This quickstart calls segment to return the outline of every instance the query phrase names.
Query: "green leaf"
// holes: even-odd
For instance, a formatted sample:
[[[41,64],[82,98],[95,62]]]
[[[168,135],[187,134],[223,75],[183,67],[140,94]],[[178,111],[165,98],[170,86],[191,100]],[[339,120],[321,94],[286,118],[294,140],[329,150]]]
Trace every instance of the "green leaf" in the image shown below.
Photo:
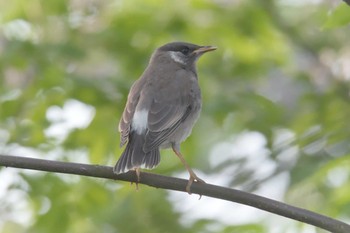
[[[343,26],[344,26],[350,23],[350,7],[344,3],[340,3],[329,15],[327,18],[326,22],[324,23],[323,28],[328,29],[337,28]]]

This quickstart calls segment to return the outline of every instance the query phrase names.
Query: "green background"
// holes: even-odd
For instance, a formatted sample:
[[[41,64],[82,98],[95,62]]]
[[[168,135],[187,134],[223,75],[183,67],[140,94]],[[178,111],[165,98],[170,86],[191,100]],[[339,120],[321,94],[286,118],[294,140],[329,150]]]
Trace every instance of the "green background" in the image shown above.
[[[199,80],[203,95],[203,112],[191,135],[182,146],[182,152],[200,177],[209,182],[260,194],[342,220],[350,222],[350,113],[349,102],[350,58],[349,35],[350,8],[343,2],[315,1],[224,1],[191,1],[93,1],[76,0],[66,1],[13,0],[0,2],[0,153],[21,156],[108,165],[113,166],[121,153],[117,128],[130,86],[141,75],[154,48],[171,41],[185,41],[203,45],[215,45],[219,49],[202,57],[198,63]],[[21,232],[207,232],[311,232],[313,227],[244,206],[198,197],[156,189],[141,185],[138,192],[129,183],[0,167],[0,233]],[[188,178],[184,168],[171,151],[162,151],[162,162],[152,173]]]

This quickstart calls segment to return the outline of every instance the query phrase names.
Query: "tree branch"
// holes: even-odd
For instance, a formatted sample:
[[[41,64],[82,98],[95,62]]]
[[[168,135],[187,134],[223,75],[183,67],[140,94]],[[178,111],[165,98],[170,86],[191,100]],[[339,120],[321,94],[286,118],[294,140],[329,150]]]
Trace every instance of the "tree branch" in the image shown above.
[[[296,207],[270,199],[238,190],[207,184],[194,183],[191,187],[192,193],[238,203],[250,206],[292,219],[312,225],[334,233],[350,233],[350,225],[340,221],[312,212],[308,210]],[[137,178],[134,172],[130,172],[118,175],[114,174],[111,167],[105,166],[55,161],[14,156],[0,155],[0,166],[28,169],[68,174],[73,174],[93,177],[132,182],[136,182]],[[142,172],[139,183],[148,185],[153,187],[186,192],[185,188],[187,184],[187,180]]]

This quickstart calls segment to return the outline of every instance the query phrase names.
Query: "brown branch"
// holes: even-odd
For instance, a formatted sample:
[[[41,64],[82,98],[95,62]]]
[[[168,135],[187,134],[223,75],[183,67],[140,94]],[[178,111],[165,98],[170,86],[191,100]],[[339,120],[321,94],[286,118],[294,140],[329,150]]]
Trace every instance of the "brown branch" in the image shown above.
[[[204,184],[194,183],[191,188],[191,191],[196,194],[234,202],[254,207],[272,213],[302,222],[307,223],[334,233],[350,233],[350,225],[345,223],[311,211],[293,206],[253,194],[237,190],[209,184]],[[126,181],[131,182],[136,182],[136,176],[134,172],[130,172],[119,175],[113,174],[112,167],[104,166],[55,161],[14,156],[0,155],[0,166],[20,168],[68,174],[73,174],[92,177]],[[139,183],[158,188],[186,192],[185,188],[187,184],[187,180],[142,172]]]

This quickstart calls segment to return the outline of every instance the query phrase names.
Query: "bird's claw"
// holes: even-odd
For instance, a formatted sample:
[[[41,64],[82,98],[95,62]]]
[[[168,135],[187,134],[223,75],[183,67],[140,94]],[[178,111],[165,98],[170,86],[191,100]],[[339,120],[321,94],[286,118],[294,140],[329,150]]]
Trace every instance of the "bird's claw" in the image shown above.
[[[206,182],[195,175],[193,175],[195,176],[191,175],[187,184],[186,188],[186,192],[191,195],[192,194],[190,188],[191,190],[191,184],[192,186],[193,182],[200,183],[206,183]],[[201,199],[201,194],[200,197]]]
[[[140,190],[139,189],[139,186],[138,185],[140,181],[140,168],[136,168],[135,170],[136,178],[136,182],[135,183],[136,187],[136,191]],[[135,182],[131,182],[131,186],[133,183]]]

